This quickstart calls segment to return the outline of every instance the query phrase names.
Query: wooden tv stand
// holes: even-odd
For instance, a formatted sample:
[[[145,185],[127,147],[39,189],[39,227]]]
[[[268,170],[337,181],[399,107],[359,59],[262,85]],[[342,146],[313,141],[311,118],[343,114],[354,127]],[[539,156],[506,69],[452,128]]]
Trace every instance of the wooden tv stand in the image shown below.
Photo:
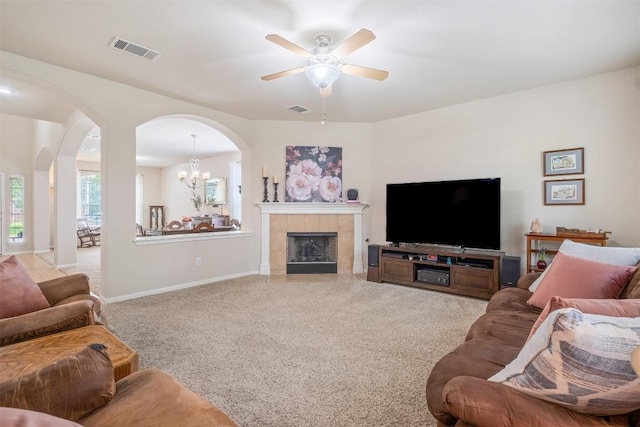
[[[380,245],[378,249],[379,253],[379,271],[378,282],[386,282],[422,288],[431,290],[487,299],[499,290],[500,266],[500,261],[503,254],[499,251],[450,249],[434,246],[425,245],[413,246],[391,246]]]

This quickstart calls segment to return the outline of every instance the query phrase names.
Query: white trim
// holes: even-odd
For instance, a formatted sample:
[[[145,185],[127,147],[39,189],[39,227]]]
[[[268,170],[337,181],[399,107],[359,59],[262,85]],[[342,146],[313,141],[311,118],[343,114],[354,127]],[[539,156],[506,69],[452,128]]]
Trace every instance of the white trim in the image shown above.
[[[356,214],[360,214],[369,205],[365,203],[300,203],[290,202],[288,203],[259,203],[255,204],[260,208],[262,214],[286,214],[290,215],[297,214]]]
[[[257,275],[257,272],[245,272],[243,273],[207,279],[171,286],[168,287],[141,292],[110,298],[100,299],[108,304],[147,296],[165,293],[183,289],[215,283],[220,281],[253,275]]]
[[[132,242],[137,246],[164,244],[186,242],[194,242],[194,239],[203,240],[212,240],[236,238],[251,237],[255,234],[249,231],[222,231],[220,232],[190,233],[188,234],[179,234],[160,236],[154,236],[136,237]]]

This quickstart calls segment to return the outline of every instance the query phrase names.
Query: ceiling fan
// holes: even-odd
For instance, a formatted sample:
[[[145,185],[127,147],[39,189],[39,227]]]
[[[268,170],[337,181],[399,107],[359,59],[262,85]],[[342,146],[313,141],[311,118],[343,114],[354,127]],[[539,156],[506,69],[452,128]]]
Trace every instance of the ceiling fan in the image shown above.
[[[266,39],[308,60],[308,65],[287,70],[261,77],[264,82],[295,74],[305,72],[307,78],[320,89],[321,96],[327,96],[331,94],[331,86],[339,77],[343,73],[382,81],[388,77],[388,71],[341,63],[341,59],[375,39],[375,35],[369,30],[362,28],[348,39],[338,46],[333,48],[329,46],[331,40],[328,35],[319,35],[316,39],[317,47],[309,51],[291,42],[276,34],[267,34]]]

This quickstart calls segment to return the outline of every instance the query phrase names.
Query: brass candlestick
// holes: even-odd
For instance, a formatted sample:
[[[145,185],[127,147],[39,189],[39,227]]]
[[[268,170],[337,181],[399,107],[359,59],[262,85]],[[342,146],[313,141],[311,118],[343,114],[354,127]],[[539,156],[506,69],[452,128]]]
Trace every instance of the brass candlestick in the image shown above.
[[[279,202],[278,197],[278,186],[279,184],[274,182],[273,184],[274,188],[274,197],[273,202]]]
[[[268,192],[267,187],[268,181],[268,177],[263,177],[264,190],[264,194],[262,202],[269,202],[268,197]]]

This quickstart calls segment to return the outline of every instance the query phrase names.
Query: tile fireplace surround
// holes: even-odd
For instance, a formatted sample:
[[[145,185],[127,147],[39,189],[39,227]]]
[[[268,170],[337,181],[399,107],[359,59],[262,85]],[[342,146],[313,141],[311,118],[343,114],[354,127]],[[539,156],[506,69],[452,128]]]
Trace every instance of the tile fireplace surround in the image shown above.
[[[362,203],[256,203],[261,211],[262,227],[260,274],[269,275],[286,275],[286,250],[287,232],[338,232],[338,274],[356,274],[364,272],[363,258],[363,235],[362,224],[363,210],[369,205]]]

